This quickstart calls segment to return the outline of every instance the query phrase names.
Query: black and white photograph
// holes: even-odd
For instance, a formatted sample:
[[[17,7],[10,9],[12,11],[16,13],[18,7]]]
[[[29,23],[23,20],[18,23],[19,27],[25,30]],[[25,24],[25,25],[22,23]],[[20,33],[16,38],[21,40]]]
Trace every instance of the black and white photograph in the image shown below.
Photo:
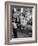
[[[5,5],[5,16],[6,14],[5,19],[5,40],[6,44],[12,44],[25,43],[33,43],[37,42],[37,4],[33,3],[29,3],[17,2],[6,2]]]
[[[23,38],[28,37],[32,37],[32,7],[23,7],[25,8],[21,7],[15,7],[11,6],[11,10],[12,14],[11,13],[12,19],[10,20],[12,20],[11,24],[12,22],[12,30],[11,35],[12,33],[12,38]]]

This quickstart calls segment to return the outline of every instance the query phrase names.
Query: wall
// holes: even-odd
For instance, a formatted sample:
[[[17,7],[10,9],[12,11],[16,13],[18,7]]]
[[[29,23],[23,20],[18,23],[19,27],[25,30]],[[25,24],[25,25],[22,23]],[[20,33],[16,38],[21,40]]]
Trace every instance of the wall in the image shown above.
[[[0,0],[0,46],[5,46],[4,42],[5,43],[5,2],[6,0]],[[16,2],[28,2],[29,3],[30,2],[30,3],[38,3],[38,0],[11,0],[11,1],[16,1]],[[23,46],[24,45],[24,46],[37,46],[37,44],[35,43],[34,44],[21,44],[21,45],[13,45],[13,46]],[[8,0],[9,1],[9,0]],[[37,9],[38,10],[38,9]],[[37,16],[38,17],[38,16]],[[38,19],[38,18],[37,19]],[[38,23],[38,22],[37,22]],[[38,25],[37,26],[38,26]],[[38,29],[38,28],[37,28]],[[37,32],[38,32],[38,31]],[[38,34],[38,33],[37,33]]]

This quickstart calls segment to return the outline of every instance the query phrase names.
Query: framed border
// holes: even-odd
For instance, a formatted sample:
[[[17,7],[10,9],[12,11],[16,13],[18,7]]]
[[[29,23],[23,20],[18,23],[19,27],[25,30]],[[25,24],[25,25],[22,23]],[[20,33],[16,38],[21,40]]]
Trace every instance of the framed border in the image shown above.
[[[35,33],[36,31],[35,35],[36,33],[35,40],[36,41],[32,41],[24,42],[26,41],[22,42],[14,43],[17,44],[29,43],[36,43],[37,41],[37,4],[35,3],[27,3],[23,2],[25,3],[21,2],[17,2],[7,1],[5,3],[5,44],[11,45],[11,43],[9,43],[9,39],[10,41],[9,36],[10,38],[9,33],[9,15],[8,17],[9,13],[9,9],[8,11],[9,5],[9,3],[14,3],[18,4],[22,4],[26,5],[24,4],[29,5],[34,5],[36,7],[35,10],[36,11],[35,16],[36,14],[35,19],[35,24],[36,28],[34,29],[36,30]]]

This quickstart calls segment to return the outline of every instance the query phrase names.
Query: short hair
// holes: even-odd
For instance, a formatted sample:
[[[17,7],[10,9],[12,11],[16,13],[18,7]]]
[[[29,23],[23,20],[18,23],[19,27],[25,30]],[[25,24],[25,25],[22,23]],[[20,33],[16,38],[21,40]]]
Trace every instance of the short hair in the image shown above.
[[[25,17],[25,15],[26,14],[22,13],[19,15],[23,14],[21,15]]]

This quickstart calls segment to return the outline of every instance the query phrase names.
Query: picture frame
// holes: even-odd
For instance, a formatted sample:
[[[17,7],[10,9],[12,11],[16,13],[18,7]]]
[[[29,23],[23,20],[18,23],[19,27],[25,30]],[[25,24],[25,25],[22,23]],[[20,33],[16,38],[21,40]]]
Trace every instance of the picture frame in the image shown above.
[[[35,43],[37,42],[37,4],[36,3],[11,2],[11,1],[7,1],[5,2],[5,44],[7,44],[10,45],[11,44],[12,45],[12,44]],[[27,32],[28,33],[23,35],[21,33],[20,34],[17,32],[18,33],[17,35],[18,35],[15,39],[14,36],[12,35],[12,29],[13,29],[12,27],[14,24],[12,25],[12,22],[14,22],[13,17],[12,16],[15,15],[16,18],[16,15],[18,15],[18,16],[21,14],[22,11],[22,15],[24,15],[25,14],[25,16],[27,16],[27,14],[29,14],[28,11],[31,13],[32,16],[31,17],[32,17],[32,25],[31,25],[31,28],[32,30],[30,31],[30,33],[29,33],[29,31],[26,30],[25,32]],[[18,8],[23,10],[18,10]],[[26,22],[25,23],[28,22],[25,20]],[[20,26],[20,29],[22,26]],[[26,26],[26,27],[29,27],[29,26]],[[17,31],[19,28],[17,28]],[[28,18],[27,20],[29,20]],[[24,25],[24,23],[22,25]],[[16,30],[15,28],[14,30]],[[23,32],[20,30],[21,32]],[[29,18],[30,16],[28,17]],[[25,28],[22,28],[25,29]],[[20,13],[18,14],[18,13]],[[18,23],[16,22],[16,23]],[[30,28],[29,29],[30,30]],[[16,34],[15,35],[16,36]],[[27,34],[29,34],[27,35]],[[15,10],[16,9],[16,10]],[[13,14],[12,13],[13,13]],[[17,14],[16,13],[17,13]],[[22,17],[21,17],[22,18]],[[17,19],[18,20],[18,19]],[[12,20],[13,20],[13,21]],[[28,28],[27,29],[28,29]],[[23,30],[24,31],[24,30]],[[30,34],[30,35],[29,35]],[[13,38],[12,38],[13,37]],[[21,38],[22,37],[22,38]]]

